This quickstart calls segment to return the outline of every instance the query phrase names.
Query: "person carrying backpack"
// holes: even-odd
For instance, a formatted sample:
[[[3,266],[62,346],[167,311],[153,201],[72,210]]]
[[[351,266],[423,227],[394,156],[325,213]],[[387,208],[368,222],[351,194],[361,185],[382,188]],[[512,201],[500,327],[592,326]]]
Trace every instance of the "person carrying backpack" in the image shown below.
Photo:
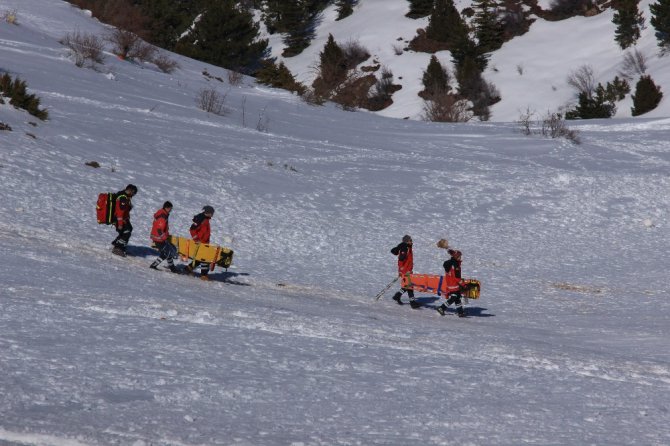
[[[411,236],[404,235],[401,243],[390,250],[392,254],[398,257],[398,274],[402,276],[413,271],[413,253],[412,249],[413,243]],[[413,288],[403,288],[392,297],[399,305],[402,305],[401,296],[406,291],[410,299],[410,306],[413,308],[419,308],[421,305],[415,300]]]
[[[113,246],[112,253],[121,256],[125,257],[128,243],[132,233],[133,228],[130,222],[130,212],[133,206],[131,201],[132,197],[136,195],[138,191],[137,187],[132,184],[128,184],[125,189],[114,194],[114,201],[115,199],[113,214],[115,227],[118,234],[112,243]]]
[[[171,272],[176,273],[177,271],[172,259],[176,256],[176,247],[169,241],[169,224],[168,219],[173,207],[171,201],[166,201],[161,208],[155,214],[150,236],[155,245],[159,251],[159,255],[149,267],[155,270],[163,260],[167,260],[168,267]]]
[[[210,220],[214,214],[214,208],[208,205],[203,207],[202,212],[193,217],[193,222],[190,228],[190,233],[193,240],[198,243],[208,244],[210,240]],[[205,262],[201,262],[195,261],[193,265],[189,264],[187,267],[187,272],[191,273],[200,266],[200,279],[205,281],[209,280],[208,276],[209,268],[209,264]]]

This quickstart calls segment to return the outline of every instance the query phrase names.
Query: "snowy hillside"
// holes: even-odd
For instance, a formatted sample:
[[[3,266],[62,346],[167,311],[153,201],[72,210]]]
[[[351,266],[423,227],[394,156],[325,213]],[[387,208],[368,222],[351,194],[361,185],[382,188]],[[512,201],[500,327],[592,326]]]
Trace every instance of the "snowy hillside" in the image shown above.
[[[613,10],[609,9],[594,17],[578,17],[556,22],[549,22],[539,18],[532,24],[529,32],[508,42],[492,54],[484,78],[495,85],[501,94],[502,100],[491,107],[491,121],[516,121],[527,108],[544,116],[547,111],[554,112],[567,104],[576,104],[577,93],[566,83],[569,74],[585,64],[592,65],[597,82],[605,83],[612,80],[621,71],[624,55],[633,49],[621,50],[614,40],[615,26],[612,22]],[[372,59],[391,69],[394,75],[394,83],[404,87],[393,95],[394,105],[378,113],[388,117],[419,119],[423,116],[423,100],[416,94],[423,89],[421,79],[430,59],[431,54],[406,51],[397,56],[396,47],[402,48],[416,36],[417,29],[427,27],[428,18],[415,20],[404,17],[409,9],[408,0],[364,0],[359,3],[351,16],[339,21],[334,7],[326,10],[311,46],[298,56],[281,59],[283,47],[280,35],[269,36],[273,56],[283,60],[300,81],[311,86],[320,54],[330,33],[341,44],[356,40],[372,54]],[[636,45],[637,50],[647,58],[648,73],[666,94],[666,99],[645,117],[662,117],[670,115],[670,57],[659,57],[654,28],[649,25],[649,6],[654,0],[642,0],[638,6],[646,20],[647,25]],[[630,117],[632,101],[629,96],[618,104],[617,117]],[[453,71],[450,52],[442,51],[436,54],[442,65]],[[459,10],[471,5],[469,1],[454,2]],[[548,2],[539,2],[544,9],[550,8]]]
[[[0,22],[0,67],[25,80],[50,113],[45,123],[7,104],[0,105],[0,121],[13,129],[0,132],[0,396],[0,443],[4,445],[408,445],[629,444],[665,445],[670,437],[670,380],[668,254],[670,250],[670,116],[576,122],[583,144],[519,133],[515,123],[440,125],[342,111],[333,106],[310,107],[291,94],[257,86],[249,78],[240,86],[229,86],[224,70],[173,55],[182,67],[171,75],[108,55],[97,70],[77,68],[57,40],[73,29],[101,34],[105,27],[64,2],[53,0],[1,0],[0,9],[18,10],[18,26]],[[443,236],[464,253],[463,274],[483,282],[482,299],[469,301],[467,318],[437,314],[434,296],[421,293],[422,309],[395,305],[388,293],[377,303],[373,296],[395,276],[396,260],[389,252],[405,234],[413,235],[416,272],[439,274],[446,253],[434,245]],[[152,215],[166,199],[175,203],[170,221],[172,233],[186,235],[192,216],[206,204],[215,207],[212,238],[235,249],[234,268],[211,273],[212,282],[148,269],[156,253],[148,246]],[[116,232],[95,222],[94,207],[98,192],[118,190],[131,182],[139,187],[131,217],[135,229],[127,259],[112,256],[109,244]],[[208,85],[226,94],[227,115],[206,114],[195,105],[198,91]]]

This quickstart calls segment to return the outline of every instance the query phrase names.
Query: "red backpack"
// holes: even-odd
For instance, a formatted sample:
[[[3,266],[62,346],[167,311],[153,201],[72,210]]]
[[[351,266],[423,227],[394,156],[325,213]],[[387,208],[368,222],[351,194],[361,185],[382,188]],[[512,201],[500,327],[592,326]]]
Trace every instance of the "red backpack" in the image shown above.
[[[114,193],[99,193],[96,207],[97,221],[100,224],[106,224],[108,225],[113,223],[113,217],[115,201]]]

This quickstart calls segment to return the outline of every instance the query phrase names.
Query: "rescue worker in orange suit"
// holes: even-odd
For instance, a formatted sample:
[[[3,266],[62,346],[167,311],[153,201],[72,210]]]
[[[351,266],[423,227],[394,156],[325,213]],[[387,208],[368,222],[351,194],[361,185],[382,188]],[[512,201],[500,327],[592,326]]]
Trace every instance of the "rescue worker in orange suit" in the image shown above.
[[[190,228],[190,233],[193,240],[198,243],[208,244],[210,240],[210,220],[214,214],[214,208],[211,206],[204,206],[201,213],[198,214],[193,217],[193,222]],[[209,264],[205,262],[201,262],[195,261],[194,264],[189,264],[187,267],[187,272],[192,273],[199,265],[201,274],[199,278],[206,281],[208,280]]]
[[[390,250],[392,254],[398,257],[398,274],[402,276],[413,271],[413,253],[412,249],[413,243],[411,236],[404,235],[401,243]],[[394,294],[393,299],[400,305],[402,305],[401,297],[404,292],[407,292],[410,300],[410,306],[413,308],[417,308],[421,306],[420,303],[415,300],[413,290],[408,288],[404,288]]]
[[[167,261],[168,267],[171,272],[178,272],[172,260],[176,255],[176,247],[169,242],[169,216],[174,206],[170,201],[166,201],[161,208],[155,213],[150,236],[156,247],[159,251],[159,255],[149,267],[155,270],[163,260]]]
[[[443,266],[445,270],[445,280],[452,282],[456,285],[460,286],[461,282],[461,268],[462,254],[460,250],[449,249],[448,252],[450,254],[451,258],[444,262]],[[444,303],[437,308],[437,310],[441,315],[445,315],[448,306],[452,304],[456,304],[457,312],[459,317],[465,317],[466,315],[463,305],[461,291],[460,290],[449,293],[446,303]]]
[[[132,206],[131,198],[136,194],[138,190],[136,186],[132,184],[128,184],[125,189],[120,191],[115,194],[114,216],[116,230],[118,234],[112,243],[114,247],[111,253],[126,257],[127,246],[132,233],[133,228],[130,222],[130,213]]]

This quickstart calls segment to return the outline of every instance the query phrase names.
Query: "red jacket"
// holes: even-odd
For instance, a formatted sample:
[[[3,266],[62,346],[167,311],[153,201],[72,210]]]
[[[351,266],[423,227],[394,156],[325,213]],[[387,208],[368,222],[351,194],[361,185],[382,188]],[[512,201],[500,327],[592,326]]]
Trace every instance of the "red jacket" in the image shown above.
[[[204,212],[196,215],[193,219],[193,223],[190,229],[190,233],[194,241],[201,243],[209,244],[210,239],[210,222],[209,224],[210,217],[205,216]]]
[[[391,253],[398,256],[398,271],[400,275],[412,272],[413,268],[413,258],[412,245],[403,242],[398,245],[391,250]]]
[[[130,221],[130,211],[132,208],[131,198],[126,195],[125,191],[119,191],[116,195],[115,201],[114,216],[116,220],[116,226],[121,227]]]
[[[457,260],[457,259],[453,257],[443,263],[444,268],[446,273],[444,279],[447,286],[451,291],[449,292],[458,292],[464,290],[464,282],[461,277],[461,260]]]
[[[444,268],[447,276],[453,277],[461,280],[461,261],[454,258],[451,258],[443,263]]]
[[[154,219],[151,231],[151,239],[155,242],[163,242],[168,239],[169,235],[169,221],[168,223],[169,213],[164,209],[162,208],[154,214]]]

